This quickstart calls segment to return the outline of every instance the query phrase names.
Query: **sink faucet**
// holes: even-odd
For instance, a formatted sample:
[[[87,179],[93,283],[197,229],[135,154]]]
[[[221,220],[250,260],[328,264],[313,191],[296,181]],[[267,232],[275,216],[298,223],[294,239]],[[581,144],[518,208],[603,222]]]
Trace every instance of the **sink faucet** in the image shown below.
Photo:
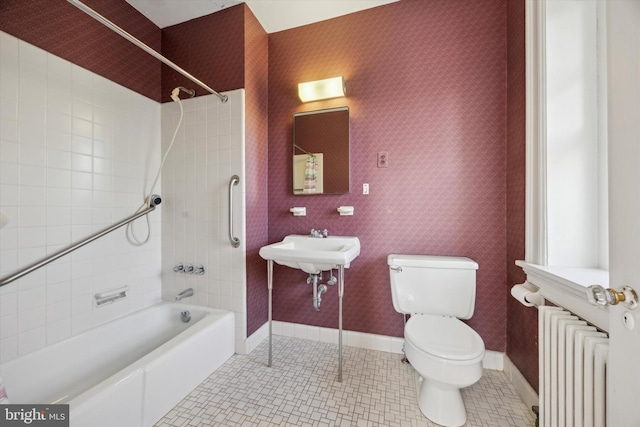
[[[324,238],[328,237],[329,233],[327,229],[320,230],[312,229],[311,228],[310,235],[311,237],[318,238]]]
[[[175,301],[179,301],[183,299],[183,298],[187,298],[193,296],[194,294],[193,288],[189,288],[181,292],[175,297]]]

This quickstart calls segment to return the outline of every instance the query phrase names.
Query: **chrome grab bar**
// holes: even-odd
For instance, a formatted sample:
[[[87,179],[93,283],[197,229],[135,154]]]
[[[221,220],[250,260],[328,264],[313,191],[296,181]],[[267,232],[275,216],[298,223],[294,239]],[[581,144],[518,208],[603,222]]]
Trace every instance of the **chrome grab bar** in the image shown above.
[[[0,280],[0,287],[4,286],[52,262],[109,233],[145,215],[154,210],[161,202],[161,197],[153,194],[150,198],[149,207],[142,211],[138,212],[123,220],[78,242],[26,267],[19,271],[1,279]]]
[[[238,185],[239,181],[239,175],[233,175],[229,183],[229,239],[233,247],[235,248],[239,247],[240,243],[240,239],[234,236],[233,229],[233,186]]]

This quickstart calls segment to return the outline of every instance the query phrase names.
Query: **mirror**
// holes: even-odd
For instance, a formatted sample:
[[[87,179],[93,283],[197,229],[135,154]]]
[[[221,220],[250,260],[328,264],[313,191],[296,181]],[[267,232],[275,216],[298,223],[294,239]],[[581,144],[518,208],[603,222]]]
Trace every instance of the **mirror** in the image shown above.
[[[332,194],[349,193],[349,187],[350,152],[349,145],[349,110],[347,106],[335,108],[295,113],[293,117],[293,191],[294,195]]]

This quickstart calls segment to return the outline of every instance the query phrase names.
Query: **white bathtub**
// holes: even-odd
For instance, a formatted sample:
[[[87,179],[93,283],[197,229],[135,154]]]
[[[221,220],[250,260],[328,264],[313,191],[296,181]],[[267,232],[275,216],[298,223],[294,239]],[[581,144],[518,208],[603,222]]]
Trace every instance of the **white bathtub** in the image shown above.
[[[161,303],[87,331],[79,335],[0,365],[0,375],[4,382],[10,403],[68,403],[70,407],[70,423],[72,427],[150,427],[230,357],[234,354],[234,318],[231,312],[173,303]],[[192,316],[190,323],[183,323],[180,318],[181,310],[189,310]]]

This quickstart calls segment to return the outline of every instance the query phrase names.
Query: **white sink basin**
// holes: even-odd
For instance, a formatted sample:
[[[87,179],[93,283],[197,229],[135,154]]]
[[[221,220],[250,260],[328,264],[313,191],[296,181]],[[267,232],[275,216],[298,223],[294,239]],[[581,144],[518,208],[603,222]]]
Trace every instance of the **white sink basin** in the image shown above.
[[[329,236],[325,238],[316,238],[306,235],[289,235],[279,242],[262,247],[259,252],[260,256],[266,260],[272,260],[281,265],[299,269],[311,274],[316,274],[320,272],[336,268],[341,265],[348,269],[350,264],[360,253],[360,243],[358,237],[338,236]]]

